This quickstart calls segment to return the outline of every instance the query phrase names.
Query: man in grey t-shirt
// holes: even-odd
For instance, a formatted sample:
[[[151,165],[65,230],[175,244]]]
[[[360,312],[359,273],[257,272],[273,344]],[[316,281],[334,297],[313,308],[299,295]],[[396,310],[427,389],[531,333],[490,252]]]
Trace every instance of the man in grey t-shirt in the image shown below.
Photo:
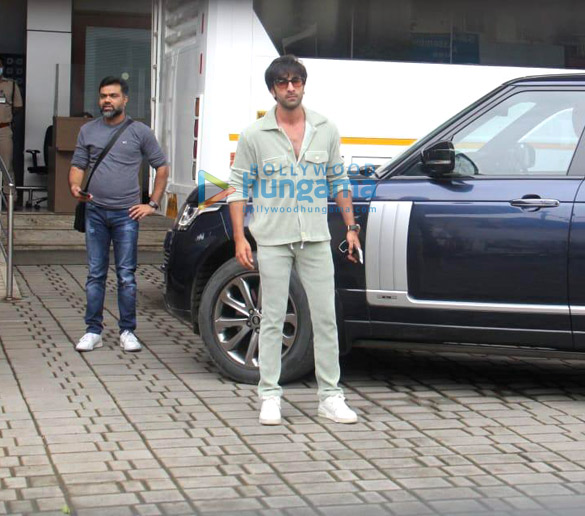
[[[128,84],[122,79],[107,76],[101,81],[99,89],[99,105],[102,117],[85,124],[80,131],[69,175],[69,183],[72,194],[77,200],[88,203],[86,209],[86,244],[89,270],[86,286],[87,305],[85,319],[87,330],[76,346],[77,351],[90,351],[103,345],[101,334],[103,329],[103,308],[108,267],[110,242],[113,243],[118,283],[118,293],[120,344],[124,351],[140,351],[142,347],[134,333],[136,326],[136,288],[135,273],[137,261],[138,222],[156,211],[165,189],[169,173],[166,158],[152,132],[145,124],[134,122],[127,126],[93,173],[87,193],[81,187],[85,170],[93,167],[101,153],[113,136],[129,118],[124,111],[128,100]],[[141,164],[145,158],[156,171],[154,188],[148,204],[140,204],[139,172]]]

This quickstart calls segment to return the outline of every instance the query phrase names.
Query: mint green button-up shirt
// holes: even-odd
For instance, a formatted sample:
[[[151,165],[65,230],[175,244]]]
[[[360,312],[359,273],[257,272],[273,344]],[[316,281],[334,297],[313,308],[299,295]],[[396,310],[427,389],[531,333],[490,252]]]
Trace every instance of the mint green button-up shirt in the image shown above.
[[[305,136],[298,159],[286,133],[276,124],[275,107],[241,133],[230,177],[230,185],[236,190],[227,198],[228,202],[248,200],[251,194],[252,202],[245,208],[253,215],[249,227],[251,234],[259,245],[281,245],[295,242],[324,241],[331,239],[327,223],[328,197],[335,197],[339,191],[349,192],[350,184],[339,150],[340,138],[336,127],[324,117],[305,108],[306,122]]]

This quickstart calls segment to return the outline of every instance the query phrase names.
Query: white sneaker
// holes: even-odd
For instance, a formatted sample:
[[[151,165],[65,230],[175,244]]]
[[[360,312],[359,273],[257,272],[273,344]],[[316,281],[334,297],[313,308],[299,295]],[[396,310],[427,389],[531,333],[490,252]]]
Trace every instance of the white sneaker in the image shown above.
[[[277,425],[281,424],[281,408],[280,397],[276,396],[271,396],[262,399],[262,404],[259,419],[260,424],[265,425]]]
[[[76,345],[75,348],[77,351],[84,352],[91,351],[95,348],[98,348],[103,346],[102,338],[100,334],[92,333],[85,333]]]
[[[142,350],[142,346],[135,335],[130,330],[124,330],[120,335],[120,345],[125,352],[138,352]]]
[[[357,422],[357,414],[346,405],[345,398],[341,393],[336,395],[327,397],[325,400],[320,402],[318,408],[318,416],[327,418],[332,420],[335,422],[348,424]]]

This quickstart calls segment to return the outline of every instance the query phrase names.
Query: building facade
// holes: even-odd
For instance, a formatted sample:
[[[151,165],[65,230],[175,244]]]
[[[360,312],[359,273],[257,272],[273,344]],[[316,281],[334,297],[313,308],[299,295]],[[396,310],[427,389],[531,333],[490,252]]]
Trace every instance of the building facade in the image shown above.
[[[485,66],[514,66],[565,69],[585,69],[585,5],[577,0],[559,0],[553,3],[537,0],[337,0],[253,0],[253,8],[278,52],[310,58],[368,60],[418,63],[440,63]],[[17,79],[24,93],[26,115],[15,127],[15,168],[24,171],[32,164],[24,149],[41,149],[46,129],[52,122],[52,116],[79,116],[84,113],[98,115],[96,90],[100,79],[106,75],[120,75],[129,81],[131,90],[129,112],[134,118],[150,123],[152,104],[151,84],[152,22],[153,2],[147,0],[3,0],[0,21],[0,54],[7,60],[6,75]],[[43,179],[24,172],[24,185],[42,184]],[[195,0],[166,0],[174,5],[187,5]]]

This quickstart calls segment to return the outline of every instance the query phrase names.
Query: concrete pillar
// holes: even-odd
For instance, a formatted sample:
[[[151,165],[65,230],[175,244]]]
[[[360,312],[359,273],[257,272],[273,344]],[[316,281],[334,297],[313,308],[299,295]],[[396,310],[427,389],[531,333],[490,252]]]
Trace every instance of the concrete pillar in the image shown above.
[[[25,149],[39,149],[42,153],[45,131],[52,122],[52,115],[69,116],[70,98],[72,7],[72,0],[28,0],[27,9],[27,48]],[[26,167],[33,165],[29,155],[25,154],[25,185],[43,184],[46,179],[34,174],[29,174]],[[59,73],[56,72],[59,64]]]

